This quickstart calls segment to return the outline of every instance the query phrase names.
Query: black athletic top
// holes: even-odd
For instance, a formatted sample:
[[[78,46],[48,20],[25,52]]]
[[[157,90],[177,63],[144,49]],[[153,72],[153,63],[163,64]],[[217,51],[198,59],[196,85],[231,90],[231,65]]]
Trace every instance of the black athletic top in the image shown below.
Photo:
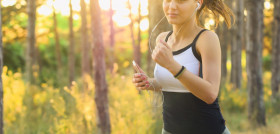
[[[222,134],[225,128],[225,121],[220,111],[220,108],[218,102],[218,97],[213,104],[208,104],[198,98],[191,93],[174,92],[164,91],[163,89],[164,100],[163,109],[163,113],[164,129],[169,132],[173,134]],[[196,42],[200,34],[207,29],[202,29],[191,44],[177,51],[173,52],[174,56],[178,54],[182,53],[192,47],[192,53],[200,63],[199,70],[199,77],[203,78],[202,71],[202,61],[200,56],[197,52],[195,46],[196,48]],[[173,31],[170,31],[167,36],[165,40],[167,42],[169,37]]]

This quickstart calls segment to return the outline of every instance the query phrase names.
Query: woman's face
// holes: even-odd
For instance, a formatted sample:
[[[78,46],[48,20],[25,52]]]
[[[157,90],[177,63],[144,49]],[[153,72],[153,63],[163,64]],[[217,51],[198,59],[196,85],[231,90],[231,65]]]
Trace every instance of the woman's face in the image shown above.
[[[163,0],[163,10],[165,15],[167,19],[170,24],[182,24],[186,21],[190,20],[191,18],[189,17],[195,17],[194,13],[196,8],[197,8],[197,1],[195,0]]]

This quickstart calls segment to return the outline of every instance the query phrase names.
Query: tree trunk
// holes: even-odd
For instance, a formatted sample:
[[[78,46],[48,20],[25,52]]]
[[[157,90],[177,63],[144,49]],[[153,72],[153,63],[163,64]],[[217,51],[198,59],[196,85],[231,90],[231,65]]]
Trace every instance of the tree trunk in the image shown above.
[[[231,74],[231,83],[233,83],[234,87],[240,89],[241,85],[242,77],[242,72],[241,59],[241,55],[243,40],[243,30],[244,12],[244,1],[242,0],[236,0],[234,5],[235,12],[237,17],[236,18],[236,24],[233,29],[234,37],[231,50],[231,61],[232,65]]]
[[[166,22],[166,18],[159,24],[155,31],[151,34],[152,30],[159,21],[164,17],[164,13],[162,7],[162,0],[149,0],[148,6],[149,14],[149,36],[151,36],[152,37],[150,41],[151,41],[151,44],[154,44],[157,36],[158,35],[162,32],[168,31],[172,29],[171,24],[170,26],[167,20]],[[147,74],[153,74],[153,68],[155,64],[153,61],[152,63],[151,52],[149,48],[149,44],[147,44],[148,46],[147,64]],[[154,49],[153,47],[152,49]]]
[[[252,125],[256,127],[257,126],[265,126],[266,124],[265,113],[265,109],[263,97],[263,93],[262,70],[262,63],[263,29],[263,11],[264,1],[262,0],[248,0],[248,20],[247,24],[248,30],[247,34],[249,36],[246,48],[246,55],[247,53],[246,60],[247,64],[246,65],[248,84],[248,117]]]
[[[111,132],[110,120],[109,116],[108,95],[107,97],[108,92],[108,88],[106,80],[105,69],[104,53],[103,34],[100,12],[99,1],[97,0],[90,0],[91,16],[91,29],[93,41],[94,48],[93,51],[94,56],[95,74],[94,73],[95,81],[95,100],[97,108],[97,120],[98,134],[110,134]]]
[[[141,18],[141,3],[139,0],[138,13],[138,42],[136,46],[135,53],[135,62],[141,67],[142,67],[141,60],[141,30],[140,26]]]
[[[2,78],[3,58],[3,54],[2,49],[3,51],[2,38],[2,9],[1,11],[2,7],[0,5],[0,134],[4,134],[4,125],[3,120],[4,122],[3,115],[3,110],[4,112],[3,105],[3,88]],[[0,0],[0,2],[1,4],[1,0]]]
[[[129,17],[131,21],[130,25],[129,26],[130,30],[130,34],[132,42],[133,50],[133,61],[134,59],[137,64],[140,63],[136,61],[137,57],[137,50],[136,52],[137,46],[135,42],[134,33],[134,20],[132,16],[132,13],[130,0],[128,0],[128,6],[130,7],[128,7],[130,11],[129,16]]]
[[[90,65],[89,52],[90,46],[89,46],[87,26],[86,9],[86,5],[84,0],[82,0],[80,1],[81,9],[81,22],[82,20],[81,29],[81,36],[82,54],[82,70],[83,88],[85,90],[89,89],[88,88],[87,78],[90,77]]]
[[[55,10],[54,5],[53,8],[53,16],[54,26],[55,42],[56,53],[57,65],[57,79],[61,78],[62,74],[62,65],[61,54],[60,49],[59,36],[57,28],[57,22]]]
[[[73,13],[71,1],[73,0],[70,0],[69,3],[70,10],[69,23],[69,42],[70,40],[69,45],[70,43],[69,48],[69,55],[68,60],[69,76],[69,87],[71,86],[73,81],[74,81],[75,71],[75,57],[74,52],[75,48],[74,43],[74,39],[73,24]]]
[[[231,72],[230,79],[230,83],[232,83],[234,87],[233,87],[234,89],[238,87],[235,86],[237,86],[235,82],[237,66],[236,63],[236,54],[237,56],[236,51],[237,48],[236,43],[237,45],[236,37],[237,25],[233,25],[230,31],[231,31],[231,42],[230,46],[231,46],[230,50],[231,58],[231,67],[230,74]],[[236,15],[236,4],[238,0],[234,0],[232,1],[231,2],[231,8]],[[237,18],[238,20],[238,17]]]
[[[109,21],[110,25],[109,23],[110,27],[110,45],[109,49],[110,53],[108,53],[112,56],[109,56],[109,60],[110,62],[109,64],[110,72],[113,72],[114,66],[114,56],[115,58],[114,54],[115,38],[114,39],[115,35],[114,24],[113,20],[113,16],[114,12],[112,8],[112,0],[110,0],[110,11],[109,9],[110,23]]]
[[[227,71],[227,48],[228,44],[227,39],[228,31],[226,25],[223,23],[222,23],[218,26],[217,31],[217,33],[219,36],[221,46],[222,54],[222,59],[221,63],[222,61],[221,68],[221,85],[224,85],[226,81]]]
[[[274,31],[272,51],[272,76],[271,87],[272,91],[273,101],[280,99],[280,91],[279,93],[280,87],[280,70],[279,72],[280,64],[280,28],[280,0],[274,0],[274,27],[273,29]]]
[[[230,55],[231,53],[230,60],[232,63],[232,48],[233,40],[232,35],[234,35],[234,24],[225,34],[225,40],[227,44],[226,45],[227,49],[230,50]],[[234,9],[233,6],[233,1],[231,0],[225,0],[226,6],[227,4],[230,9]],[[231,82],[232,71],[232,67],[230,70],[230,74],[227,75],[230,75],[230,80]],[[227,25],[223,26],[226,27],[226,26]]]
[[[27,0],[27,12],[28,16],[27,35],[27,46],[26,53],[27,51],[26,62],[26,76],[28,82],[30,82],[30,84],[34,84],[35,82],[35,80],[33,74],[33,68],[35,68],[35,30],[36,12],[36,5],[35,0]]]

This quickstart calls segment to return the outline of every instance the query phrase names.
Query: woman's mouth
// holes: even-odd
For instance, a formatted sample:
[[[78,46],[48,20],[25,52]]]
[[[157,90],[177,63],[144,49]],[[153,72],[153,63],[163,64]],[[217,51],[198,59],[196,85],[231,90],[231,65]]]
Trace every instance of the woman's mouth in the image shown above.
[[[170,17],[174,17],[178,16],[178,14],[172,13],[168,13],[169,18]]]

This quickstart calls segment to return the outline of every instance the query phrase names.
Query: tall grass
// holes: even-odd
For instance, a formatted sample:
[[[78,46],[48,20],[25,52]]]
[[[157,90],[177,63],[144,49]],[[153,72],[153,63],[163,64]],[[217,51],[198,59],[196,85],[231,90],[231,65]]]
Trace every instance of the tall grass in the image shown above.
[[[39,85],[26,85],[23,80],[21,72],[12,73],[7,67],[4,67],[2,76],[4,89],[4,129],[6,134],[13,134],[17,133],[24,134],[83,134],[96,133],[96,126],[97,121],[94,97],[94,84],[92,79],[88,79],[89,86],[89,90],[83,90],[80,79],[73,83],[71,88],[66,87],[56,88],[43,82]],[[112,134],[154,134],[161,133],[162,125],[162,121],[161,108],[152,108],[149,99],[147,92],[143,92],[139,93],[131,82],[132,76],[120,75],[116,73],[111,74],[107,73],[107,78],[109,93],[109,109],[112,132]],[[280,116],[271,102],[270,78],[271,72],[264,72],[264,95],[267,118],[267,127],[255,129],[250,128],[250,124],[247,119],[247,96],[246,85],[242,85],[242,89],[233,89],[232,85],[228,83],[221,87],[220,94],[220,103],[222,112],[226,120],[226,124],[232,133],[251,134],[257,133],[274,134],[279,133]],[[242,83],[247,83],[245,78]]]

